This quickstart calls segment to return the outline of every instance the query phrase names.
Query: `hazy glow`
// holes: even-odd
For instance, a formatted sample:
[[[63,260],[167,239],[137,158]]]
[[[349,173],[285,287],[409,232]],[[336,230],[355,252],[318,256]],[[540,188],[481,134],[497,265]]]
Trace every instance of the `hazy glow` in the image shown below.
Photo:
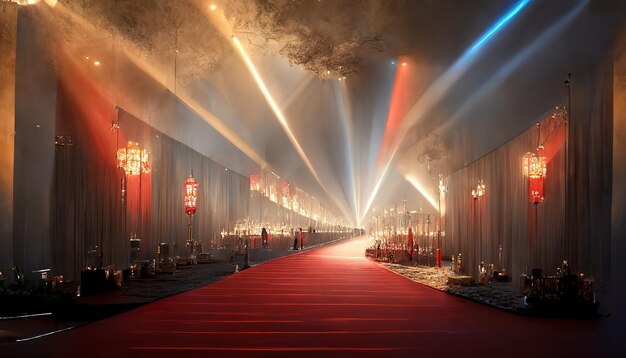
[[[189,95],[182,91],[178,91],[175,95],[181,103],[185,105],[197,114],[217,131],[221,135],[249,158],[262,167],[268,166],[264,159],[235,132],[228,127],[225,123],[214,115],[203,106],[196,101]],[[165,80],[159,71],[127,49],[122,46],[122,49],[127,58],[152,78],[166,88],[173,94],[171,87]],[[60,12],[64,15],[70,17],[85,28],[92,31],[97,32],[108,31],[105,29],[96,29],[94,25],[80,17],[61,4],[54,7],[54,11]],[[110,32],[106,35],[113,37]],[[86,55],[86,60],[90,57]]]
[[[353,129],[351,125],[352,119],[347,112],[346,108],[350,108],[349,102],[347,98],[348,92],[344,81],[341,85],[339,93],[341,97],[341,101],[338,101],[338,104],[345,134],[346,140],[346,157],[349,167],[350,180],[352,188],[352,192],[354,209],[354,213],[356,220],[356,225],[360,227],[359,203],[357,197],[357,189],[355,168],[353,156],[353,141],[352,137]]]
[[[360,219],[359,221],[362,222],[377,195],[381,185],[385,178],[388,170],[392,162],[395,155],[396,151],[395,151],[391,154],[390,159],[387,163],[376,184],[369,198],[363,211],[363,215]]]
[[[40,0],[11,0],[11,1],[23,6],[34,5],[40,2]]]
[[[557,35],[566,29],[587,4],[589,0],[582,2],[568,13],[551,26],[536,40],[529,46],[527,46],[512,59],[503,66],[486,82],[482,84],[478,90],[474,91],[463,104],[446,122],[442,127],[444,130],[450,128],[459,120],[477,103],[489,93],[509,78],[516,68],[533,56],[536,51],[548,45],[557,38]]]
[[[322,188],[336,204],[346,217],[351,217],[346,209],[346,206],[341,204],[322,182],[302,149],[289,129],[282,113],[271,96],[252,62],[241,44],[233,34],[233,29],[231,25],[225,17],[223,11],[207,11],[207,14],[215,28],[226,38],[231,38],[244,62],[252,74],[266,100],[277,117],[281,125],[285,131],[289,139],[294,145],[299,155],[318,183]]]
[[[237,38],[233,36],[233,40],[242,58],[250,71],[267,102],[276,116],[292,144],[317,181],[321,183],[321,181],[305,153],[290,128],[282,112],[274,100],[247,53]]]
[[[389,157],[385,170],[394,159],[396,152],[400,146],[410,128],[440,101],[443,97],[468,70],[477,58],[477,50],[488,40],[507,24],[531,0],[523,0],[501,18],[467,50],[464,53],[449,69],[434,82],[406,114],[401,122],[401,126],[398,131],[398,135],[394,140],[393,151]],[[368,202],[372,201],[384,177],[382,174]]]
[[[344,215],[349,216],[344,207],[327,188],[324,184],[304,151],[291,130],[282,112],[274,100],[247,53],[236,36],[232,36],[233,41],[241,56],[257,84],[263,95],[282,127],[285,133],[295,149],[315,179],[322,188],[335,202],[342,211],[344,211]]]
[[[435,200],[415,177],[408,175],[404,177],[408,182],[412,184],[418,191],[437,211],[438,209],[437,201]]]
[[[393,147],[394,141],[398,134],[397,132],[401,125],[405,113],[404,111],[407,106],[408,99],[406,95],[409,70],[403,67],[396,69],[394,79],[393,87],[388,109],[387,117],[382,140],[379,150],[377,162],[378,167],[381,167],[387,158],[388,154]]]

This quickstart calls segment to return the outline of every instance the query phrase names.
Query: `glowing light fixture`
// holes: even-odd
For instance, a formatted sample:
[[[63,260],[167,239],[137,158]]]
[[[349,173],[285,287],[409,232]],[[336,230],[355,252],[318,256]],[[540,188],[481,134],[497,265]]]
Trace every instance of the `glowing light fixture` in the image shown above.
[[[101,64],[101,62],[99,61],[94,61],[94,65],[96,66],[100,66]]]
[[[23,6],[34,5],[40,2],[40,0],[13,0],[13,2],[15,2],[19,5]]]
[[[195,261],[195,251],[193,239],[193,216],[196,211],[197,207],[198,189],[199,184],[193,177],[193,171],[184,183],[184,198],[185,212],[189,217],[187,246],[190,251],[190,255],[189,259],[193,262]]]
[[[257,174],[253,174],[249,176],[250,180],[250,190],[253,191],[260,192],[260,186],[259,175]]]
[[[486,188],[484,182],[481,180],[479,180],[475,189],[472,190],[472,196],[474,199],[478,199],[484,196],[486,191]]]
[[[211,11],[215,11],[217,8],[218,7],[214,4],[211,4],[209,7],[209,8]]]
[[[198,187],[199,186],[198,182],[194,179],[191,173],[187,179],[184,184],[184,197],[185,213],[190,216],[191,216],[195,213],[197,209]]]
[[[529,181],[529,198],[530,202],[536,204],[544,202],[544,182],[546,175],[546,159],[543,153],[544,148],[543,145],[539,145],[537,149],[537,153],[527,152],[523,158],[523,167],[524,175],[528,177]]]
[[[281,188],[282,206],[286,208],[291,208],[291,199],[289,182],[285,181],[284,180],[281,184]]]
[[[150,173],[148,153],[145,149],[141,150],[138,143],[128,142],[127,147],[118,149],[117,156],[118,168],[124,169],[126,175],[133,175],[146,174]]]
[[[443,174],[439,174],[438,179],[439,177],[439,191],[441,196],[444,196],[446,191],[447,191],[447,185],[445,184],[445,180]]]

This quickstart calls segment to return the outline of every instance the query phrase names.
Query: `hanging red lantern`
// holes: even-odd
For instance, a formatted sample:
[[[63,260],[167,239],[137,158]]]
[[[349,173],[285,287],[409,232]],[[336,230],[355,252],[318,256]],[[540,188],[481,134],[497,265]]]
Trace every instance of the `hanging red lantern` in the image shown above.
[[[196,205],[198,194],[198,183],[193,177],[191,173],[189,177],[184,184],[184,195],[185,211],[187,215],[193,215],[196,211]]]
[[[544,202],[543,190],[544,184],[544,177],[538,178],[529,178],[529,190],[530,202],[536,204]]]

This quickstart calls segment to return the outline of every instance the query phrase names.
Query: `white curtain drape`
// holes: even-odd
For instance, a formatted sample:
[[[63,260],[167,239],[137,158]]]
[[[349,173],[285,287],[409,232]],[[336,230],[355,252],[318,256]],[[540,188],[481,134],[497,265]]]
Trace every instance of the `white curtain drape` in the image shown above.
[[[567,130],[565,124],[549,116],[540,122],[541,139],[538,139],[538,129],[534,126],[495,150],[449,176],[447,197],[445,255],[462,254],[465,272],[476,278],[480,261],[497,266],[500,244],[502,248],[503,268],[517,281],[521,273],[529,273],[534,268],[541,268],[545,275],[555,275],[563,260],[568,260],[571,270],[593,277],[599,290],[607,282],[610,263],[610,232],[612,137],[612,67],[609,61],[599,64],[589,64],[576,74],[571,90],[571,109],[569,127],[569,141],[565,140]],[[535,205],[529,202],[528,181],[522,170],[522,158],[526,152],[533,152],[540,143],[544,144],[548,159],[545,186],[545,202]],[[470,193],[480,179],[486,184],[486,195],[475,200]],[[565,171],[566,142],[569,150],[568,176]]]

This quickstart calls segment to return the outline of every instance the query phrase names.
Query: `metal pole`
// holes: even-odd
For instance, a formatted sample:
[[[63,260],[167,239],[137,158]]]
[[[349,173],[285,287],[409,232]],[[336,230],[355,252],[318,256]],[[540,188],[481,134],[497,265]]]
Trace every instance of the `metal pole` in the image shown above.
[[[426,235],[428,235],[426,239],[428,242],[430,238],[430,216],[429,214],[426,218]],[[428,266],[430,266],[430,255],[429,256],[428,254],[427,259]],[[431,252],[432,250],[432,245],[431,245],[428,253],[430,254],[430,250]]]
[[[564,165],[565,193],[564,218],[563,239],[562,248],[564,257],[567,256],[565,252],[565,244],[568,239],[569,241],[570,227],[570,195],[569,150],[570,117],[572,112],[571,103],[571,94],[572,74],[568,72],[568,77],[565,81],[567,88],[568,101],[567,108],[567,114],[564,121],[565,127],[565,156]]]
[[[436,265],[437,267],[441,267],[441,252],[440,247],[441,225],[441,217],[442,219],[441,212],[441,188],[438,188],[438,206],[439,218],[439,222],[437,226],[437,240],[436,261]]]
[[[534,203],[535,219],[535,243],[537,251],[537,255],[539,259],[539,264],[541,264],[541,252],[538,248],[539,237],[538,218],[538,203]],[[542,265],[538,266],[541,267],[541,266]]]
[[[478,250],[476,249],[480,246],[476,242],[478,235],[477,223],[478,219],[477,211],[476,207],[478,206],[476,204],[479,198],[475,197],[473,199],[473,217],[474,215],[472,222],[473,223],[472,234],[473,244],[475,248],[478,252],[475,251],[475,256],[480,256],[479,249]],[[468,256],[470,251],[469,246],[467,247],[468,251]],[[470,275],[472,271],[468,270],[467,270]],[[467,261],[471,264],[472,260]],[[468,258],[469,260],[469,255]],[[470,267],[472,266],[467,266]]]
[[[482,260],[482,212],[481,201],[481,197],[479,197],[478,200],[478,236],[479,246],[478,244],[479,250],[479,256],[478,258],[479,264]]]
[[[498,262],[498,271],[502,272],[503,267],[502,266],[502,247],[501,243],[499,247]]]
[[[193,214],[191,215],[189,215],[188,234],[188,244],[190,248],[190,258],[192,258],[193,254],[193,241],[192,232],[193,218]]]

